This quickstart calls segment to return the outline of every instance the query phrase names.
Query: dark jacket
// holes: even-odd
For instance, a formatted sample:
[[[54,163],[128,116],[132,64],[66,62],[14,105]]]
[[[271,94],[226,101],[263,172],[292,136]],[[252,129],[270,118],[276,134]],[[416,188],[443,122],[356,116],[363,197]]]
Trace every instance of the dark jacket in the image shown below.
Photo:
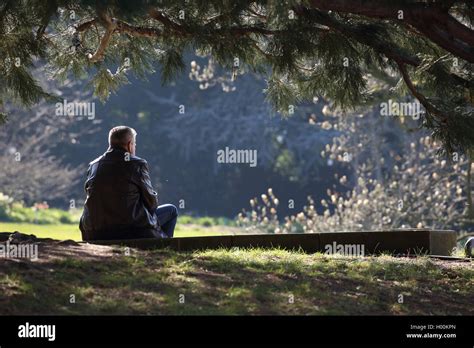
[[[121,149],[110,149],[89,164],[85,189],[87,196],[80,222],[80,228],[83,240],[127,239],[134,238],[160,237],[155,211],[158,205],[157,193],[153,189],[150,179],[148,167],[146,160],[129,154]]]

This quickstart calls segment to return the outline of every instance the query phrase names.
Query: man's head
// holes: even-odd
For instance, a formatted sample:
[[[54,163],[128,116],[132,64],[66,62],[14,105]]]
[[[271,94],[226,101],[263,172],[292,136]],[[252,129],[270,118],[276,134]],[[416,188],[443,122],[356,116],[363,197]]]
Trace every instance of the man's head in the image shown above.
[[[118,126],[113,128],[109,131],[109,135],[108,139],[110,148],[120,148],[128,152],[133,155],[135,155],[136,145],[136,138],[137,132],[133,128],[125,126]]]

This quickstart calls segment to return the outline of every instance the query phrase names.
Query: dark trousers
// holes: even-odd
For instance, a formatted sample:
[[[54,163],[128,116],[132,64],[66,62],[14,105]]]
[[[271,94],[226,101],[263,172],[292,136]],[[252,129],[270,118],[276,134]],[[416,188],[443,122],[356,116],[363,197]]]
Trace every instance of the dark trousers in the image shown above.
[[[162,232],[169,238],[173,237],[178,215],[178,210],[175,205],[169,204],[165,204],[157,207],[155,213]]]

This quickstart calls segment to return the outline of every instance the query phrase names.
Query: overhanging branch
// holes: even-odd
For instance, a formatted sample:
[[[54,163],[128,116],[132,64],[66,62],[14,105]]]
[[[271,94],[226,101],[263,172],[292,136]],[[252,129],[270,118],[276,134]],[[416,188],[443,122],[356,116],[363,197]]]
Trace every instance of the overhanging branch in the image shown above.
[[[371,18],[385,20],[383,19],[393,20],[415,28],[431,41],[451,53],[471,63],[474,63],[474,30],[464,25],[451,16],[448,12],[454,1],[438,2],[419,2],[407,3],[400,5],[393,1],[369,0],[311,0],[311,7],[323,11],[332,11],[340,13],[359,15]],[[399,14],[402,14],[402,18],[398,18]]]
[[[88,57],[90,62],[94,63],[103,60],[105,56],[105,51],[107,48],[115,30],[117,26],[116,20],[105,15],[103,17],[105,24],[105,32],[103,36],[97,49],[94,54]]]
[[[447,122],[447,117],[431,103],[428,100],[421,92],[419,92],[412,82],[405,64],[399,61],[396,61],[400,72],[405,83],[413,96],[418,99],[418,100],[425,108],[428,112],[438,118],[440,122],[445,123]]]

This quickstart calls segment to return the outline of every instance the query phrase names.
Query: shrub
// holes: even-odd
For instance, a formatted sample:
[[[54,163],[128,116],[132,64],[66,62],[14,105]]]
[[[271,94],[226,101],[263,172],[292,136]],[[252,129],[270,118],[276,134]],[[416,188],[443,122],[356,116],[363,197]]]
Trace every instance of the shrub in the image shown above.
[[[230,226],[235,225],[234,221],[224,217],[211,217],[207,216],[201,217],[195,217],[188,215],[180,215],[179,218],[179,223],[184,224],[194,224],[206,227],[217,226],[223,226],[221,225]]]
[[[71,224],[78,223],[80,211],[74,210],[67,211],[53,208],[46,208],[48,204],[38,204],[33,207],[25,207],[22,202],[14,202],[12,198],[0,193],[0,221],[25,223],[48,224]],[[41,209],[37,207],[46,207]]]
[[[472,221],[469,215],[467,200],[472,189],[466,182],[466,177],[474,167],[470,161],[462,160],[450,162],[436,155],[437,148],[428,137],[423,137],[416,143],[409,144],[412,151],[405,154],[402,162],[394,165],[381,182],[371,177],[370,171],[360,170],[355,185],[350,190],[339,192],[328,188],[326,197],[322,198],[318,207],[312,197],[308,197],[308,203],[301,212],[285,218],[284,224],[279,222],[277,214],[278,199],[274,195],[271,189],[261,196],[261,201],[255,198],[250,201],[251,210],[240,213],[237,218],[238,224],[249,229],[257,229],[273,233],[281,233],[353,231],[405,228],[426,228],[462,230],[471,228]],[[345,176],[339,179],[342,185],[347,179]]]

